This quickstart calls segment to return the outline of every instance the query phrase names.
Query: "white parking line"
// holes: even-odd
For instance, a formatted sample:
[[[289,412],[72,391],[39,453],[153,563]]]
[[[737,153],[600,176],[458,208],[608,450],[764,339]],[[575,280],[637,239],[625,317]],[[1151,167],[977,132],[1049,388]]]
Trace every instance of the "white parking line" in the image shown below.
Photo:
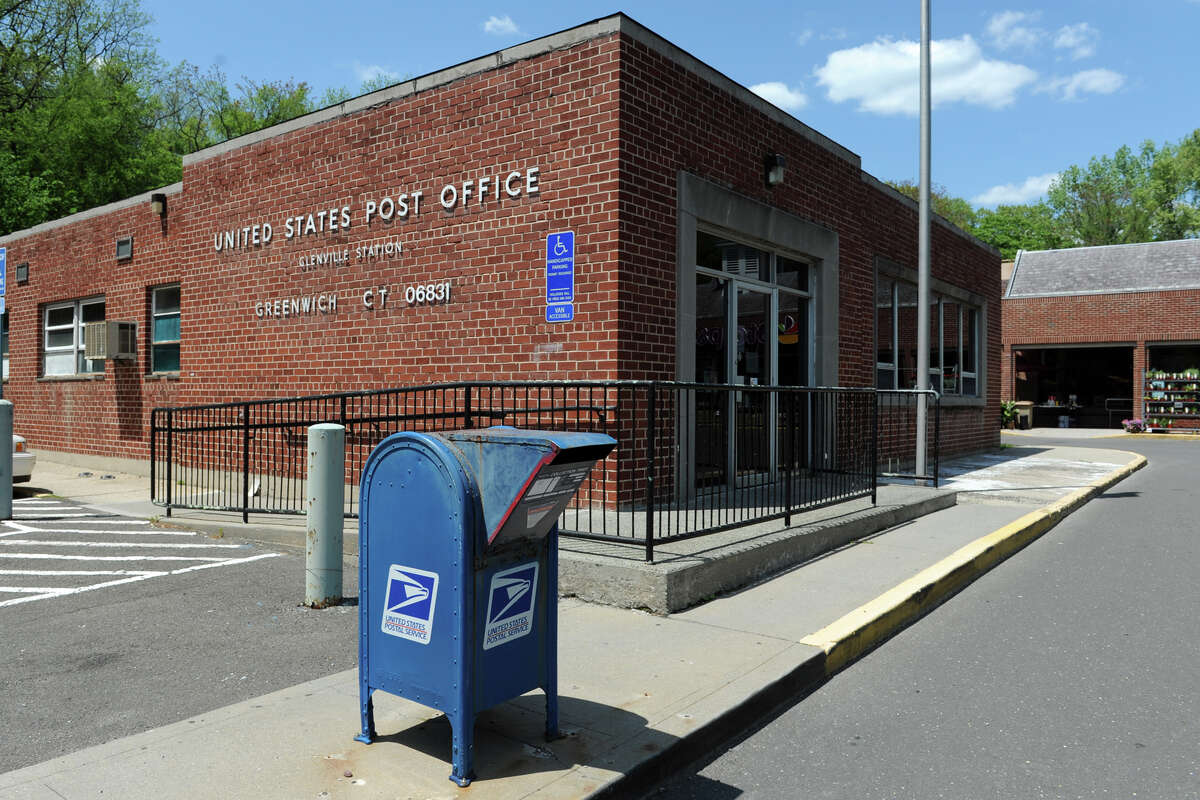
[[[130,555],[114,556],[47,554],[43,553],[10,553],[0,552],[0,559],[8,558],[12,559],[98,561],[185,561],[208,562],[219,562],[227,560],[222,558],[199,557],[193,556],[148,556]]]
[[[37,509],[38,510],[23,511],[19,514],[14,513],[14,519],[36,520],[43,519],[74,518],[102,516],[108,517],[112,516],[104,512],[90,511],[60,511],[48,510],[44,511]],[[120,523],[126,524],[124,520]]]
[[[119,525],[142,526],[150,524],[148,520],[131,520],[113,519],[112,517],[103,519],[80,519],[76,518],[72,519],[72,524],[107,525]],[[19,519],[29,522],[35,522],[52,521],[58,517],[52,517],[38,518],[21,516]],[[3,524],[14,525],[21,525],[14,520],[8,520]]]
[[[51,587],[18,587],[0,586],[0,593],[28,593],[51,594],[61,594],[70,592],[72,589]]]
[[[41,576],[86,576],[109,575],[141,575],[160,574],[153,571],[127,570],[28,570],[0,569],[0,575]]]
[[[0,533],[0,537],[30,533],[53,533],[57,534],[66,533],[79,535],[88,534],[102,534],[112,536],[160,536],[193,537],[199,535],[195,532],[187,531],[148,530],[126,531],[119,531],[99,529],[93,530],[74,528],[30,528],[22,531],[14,531],[10,533]]]
[[[11,595],[8,599],[0,600],[0,607],[71,595],[160,577],[241,564],[281,556],[272,552],[234,558],[231,550],[247,550],[247,545],[212,542],[194,531],[155,529],[148,520],[125,518],[101,509],[47,498],[14,500],[15,520],[0,521],[0,565],[0,576],[50,579],[39,583],[52,583],[56,579],[97,579],[96,583],[79,586],[40,586],[0,585],[0,595]],[[105,550],[120,549],[128,552],[120,555],[99,555]],[[176,541],[148,541],[145,537],[171,538]],[[75,548],[73,553],[52,552],[60,548]],[[178,542],[179,537],[194,538],[192,542]],[[186,551],[180,555],[168,554],[174,551]],[[60,562],[65,569],[53,569]]]
[[[198,548],[221,549],[245,549],[245,545],[235,544],[182,543],[141,543],[70,541],[66,540],[46,540],[0,539],[0,546],[60,546],[110,548],[153,548],[180,549],[185,548],[194,549]]]
[[[86,586],[37,594],[0,601],[0,607],[16,605],[37,600],[55,597],[63,597],[103,588],[146,580],[156,577],[180,574],[193,571],[221,566],[236,565],[280,556],[276,553],[267,553],[240,559],[219,560],[215,563],[211,563],[181,568],[167,572],[152,572]],[[5,590],[0,586],[0,591]]]

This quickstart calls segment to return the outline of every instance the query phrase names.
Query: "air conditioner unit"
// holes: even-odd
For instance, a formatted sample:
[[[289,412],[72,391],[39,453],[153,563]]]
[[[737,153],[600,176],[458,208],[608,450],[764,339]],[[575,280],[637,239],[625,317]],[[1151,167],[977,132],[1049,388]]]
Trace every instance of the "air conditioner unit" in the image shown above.
[[[132,359],[136,358],[137,322],[103,321],[85,324],[84,331],[85,358],[91,360],[118,359]]]

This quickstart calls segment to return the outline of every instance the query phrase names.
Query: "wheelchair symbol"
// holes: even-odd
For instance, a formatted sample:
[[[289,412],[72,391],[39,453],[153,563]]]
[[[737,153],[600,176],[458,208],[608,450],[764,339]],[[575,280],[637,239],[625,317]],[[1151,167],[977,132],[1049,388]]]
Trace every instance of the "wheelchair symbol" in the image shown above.
[[[563,242],[561,238],[557,238],[554,245],[553,252],[555,256],[563,256],[568,252],[568,248]]]

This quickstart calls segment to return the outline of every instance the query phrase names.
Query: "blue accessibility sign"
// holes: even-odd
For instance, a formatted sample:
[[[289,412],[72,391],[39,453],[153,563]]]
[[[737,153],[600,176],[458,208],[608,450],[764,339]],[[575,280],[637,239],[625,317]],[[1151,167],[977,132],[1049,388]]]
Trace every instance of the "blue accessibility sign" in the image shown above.
[[[389,569],[387,592],[383,612],[381,632],[427,645],[432,637],[434,611],[436,602],[438,579],[437,573],[394,564]]]
[[[546,245],[546,304],[573,303],[574,297],[575,240],[573,231],[565,231],[548,235]]]
[[[487,650],[511,640],[523,637],[531,632],[533,620],[537,587],[538,562],[533,562],[498,572],[491,578],[483,644],[483,649]]]
[[[551,323],[558,322],[567,322],[573,320],[573,304],[569,303],[555,304],[547,305],[546,310],[546,321]]]
[[[0,247],[0,296],[4,296],[6,292],[6,247]]]

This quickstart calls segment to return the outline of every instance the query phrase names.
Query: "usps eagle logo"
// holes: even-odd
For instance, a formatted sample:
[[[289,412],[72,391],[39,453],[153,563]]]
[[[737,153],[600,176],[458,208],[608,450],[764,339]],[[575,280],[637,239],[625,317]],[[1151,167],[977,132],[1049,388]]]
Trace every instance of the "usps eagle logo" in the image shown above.
[[[390,566],[381,628],[384,633],[428,645],[432,635],[438,584],[438,573],[394,564]]]
[[[538,562],[533,562],[497,572],[491,577],[483,644],[485,650],[528,635],[532,630],[537,590]]]

